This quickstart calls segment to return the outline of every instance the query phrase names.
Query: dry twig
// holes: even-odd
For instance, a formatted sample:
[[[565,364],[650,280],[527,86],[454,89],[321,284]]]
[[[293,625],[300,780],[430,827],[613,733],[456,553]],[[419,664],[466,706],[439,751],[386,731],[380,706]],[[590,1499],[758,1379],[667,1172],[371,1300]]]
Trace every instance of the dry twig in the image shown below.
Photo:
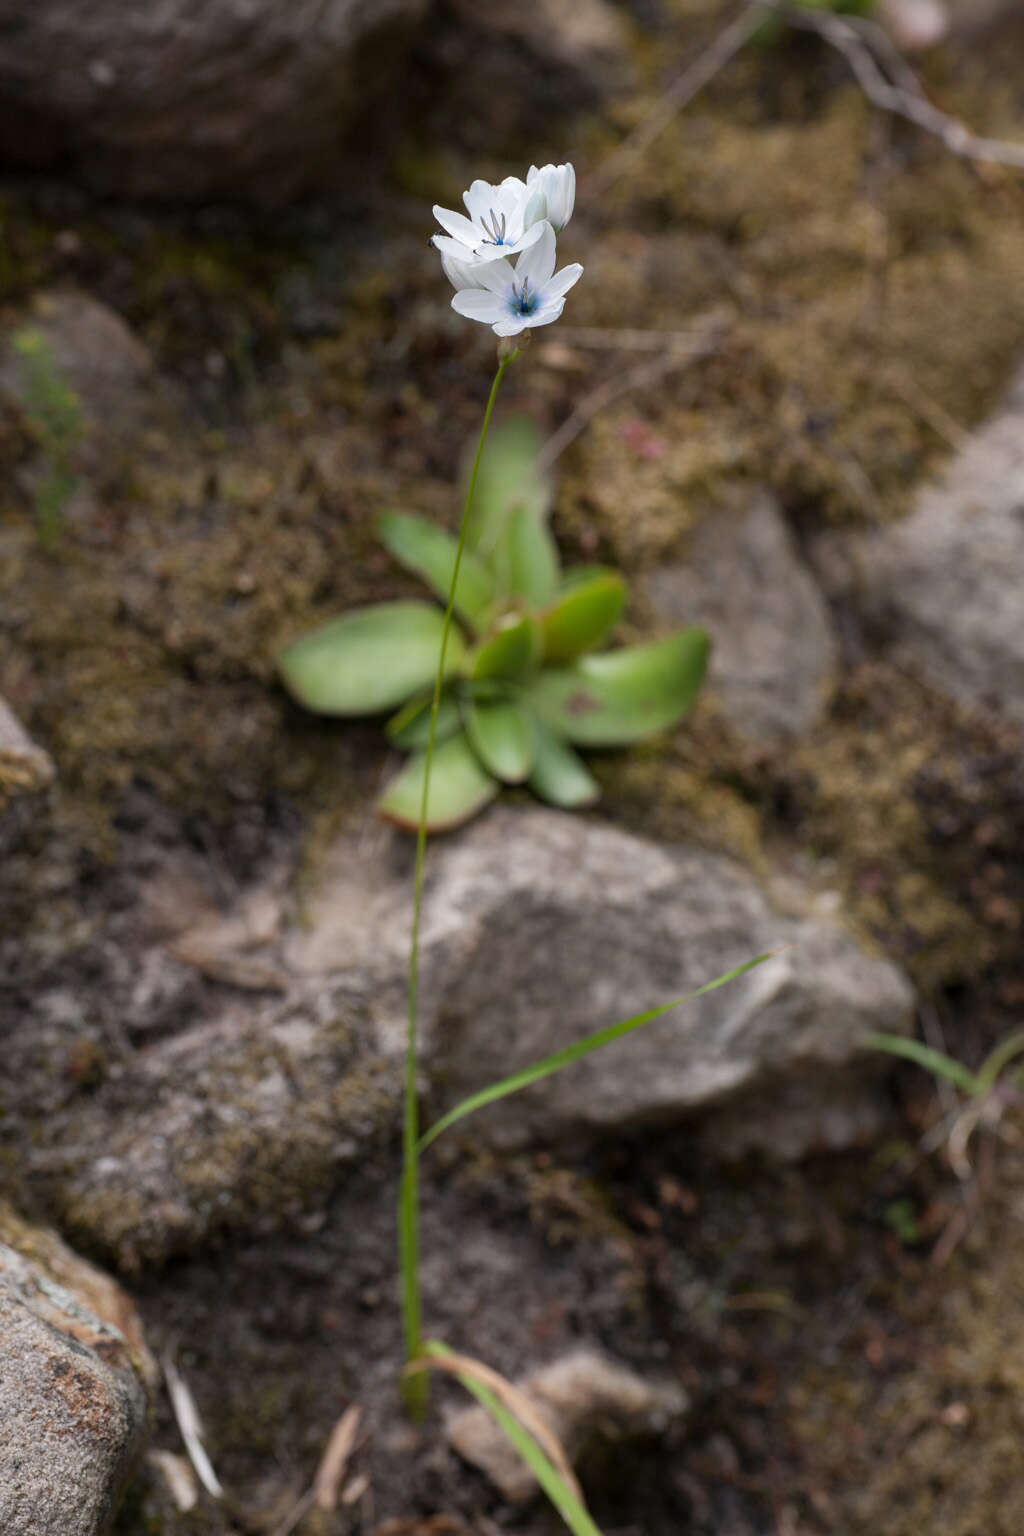
[[[673,345],[660,356],[645,362],[624,375],[617,375],[598,386],[584,397],[562,425],[545,442],[536,461],[535,472],[541,475],[549,469],[596,415],[622,396],[653,382],[667,373],[687,366],[719,350],[728,318],[723,312],[713,317],[701,332],[691,337],[687,348]]]
[[[743,48],[764,20],[762,6],[758,3],[741,13],[689,67],[669,86],[655,111],[650,114],[587,181],[587,194],[593,198],[599,197],[622,176],[631,164],[644,153],[677,116]]]
[[[456,1352],[441,1356],[423,1356],[411,1362],[406,1371],[437,1370],[459,1377],[469,1377],[491,1392],[535,1440],[573,1494],[582,1505],[583,1495],[565,1450],[553,1428],[528,1395],[491,1368],[471,1357]]]
[[[357,1404],[351,1404],[338,1421],[331,1435],[316,1474],[313,1487],[314,1500],[318,1508],[332,1512],[337,1506],[339,1488],[355,1446],[362,1417],[362,1410]]]
[[[844,56],[867,98],[881,109],[902,118],[937,137],[948,151],[959,158],[1024,170],[1024,146],[975,135],[963,124],[928,102],[917,76],[883,28],[868,18],[846,16],[780,0],[754,0],[667,89],[658,105],[587,181],[588,195],[598,198],[609,189],[694,99],[743,49],[769,12],[794,29],[813,31]]]
[[[337,1508],[340,1486],[355,1447],[362,1416],[362,1409],[353,1403],[345,1411],[334,1426],[311,1486],[296,1503],[281,1523],[274,1528],[273,1536],[290,1536],[312,1507],[331,1513]]]
[[[848,17],[789,3],[785,0],[758,0],[758,8],[767,8],[792,28],[813,31],[844,55],[865,95],[875,106],[907,120],[938,138],[949,152],[960,158],[1024,170],[1024,146],[975,135],[956,119],[938,109],[925,98],[915,75],[892,45],[878,43],[879,28],[853,24]],[[894,80],[885,77],[874,48],[884,55],[893,70]]]
[[[223,1489],[210,1462],[202,1442],[202,1425],[192,1394],[170,1356],[163,1358],[162,1364],[171,1404],[187,1452],[193,1467],[203,1486],[212,1497],[219,1499],[223,1497]]]

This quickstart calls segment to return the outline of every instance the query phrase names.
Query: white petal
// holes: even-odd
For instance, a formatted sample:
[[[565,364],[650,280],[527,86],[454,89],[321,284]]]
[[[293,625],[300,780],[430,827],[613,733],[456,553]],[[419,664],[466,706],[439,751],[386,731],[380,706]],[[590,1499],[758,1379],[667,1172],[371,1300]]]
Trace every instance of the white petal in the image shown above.
[[[475,269],[479,287],[500,295],[504,298],[510,295],[515,279],[515,273],[510,263],[503,259],[493,260],[476,264]]]
[[[559,318],[564,307],[564,299],[560,298],[551,302],[545,302],[532,314],[524,318],[525,325],[532,328],[552,323]]]
[[[519,315],[510,315],[506,314],[491,327],[497,336],[513,336],[519,334],[531,321],[526,317]]]
[[[472,252],[462,242],[447,235],[433,235],[431,242],[442,258],[446,256],[452,259],[473,264]]]
[[[543,292],[542,305],[547,303],[551,299],[563,298],[568,291],[579,279],[583,272],[583,267],[577,262],[569,265],[562,269],[545,284]]]
[[[453,236],[471,249],[480,242],[481,233],[463,214],[434,205],[433,214],[438,223]]]
[[[543,289],[553,274],[555,262],[555,234],[550,224],[546,221],[535,227],[540,230],[540,235],[532,245],[519,256],[516,267],[516,282],[521,287],[525,280],[535,293]]]
[[[442,266],[445,274],[456,290],[486,288],[485,284],[480,281],[479,274],[482,269],[481,265],[465,261],[458,256],[454,256],[447,251],[441,251]],[[460,252],[465,249],[452,240],[450,244],[456,246]]]
[[[535,165],[531,165],[526,178],[528,187],[534,182],[539,174],[539,168]]]
[[[510,246],[505,248],[509,256],[517,254],[535,245],[542,237],[546,222],[542,220],[532,224],[529,228],[525,229],[521,236]]]
[[[436,235],[432,237],[432,242],[440,254],[472,267],[491,265],[500,259],[497,248],[492,245],[481,244],[472,250],[461,242],[445,235]]]
[[[493,203],[495,189],[490,183],[478,178],[463,195],[463,200],[472,221],[477,224],[487,215]]]
[[[561,215],[559,229],[564,228],[571,218],[574,210],[576,187],[576,177],[574,167],[570,162],[561,168],[563,175],[563,204],[560,211]]]
[[[502,300],[497,294],[477,289],[458,291],[452,298],[451,305],[459,315],[486,323],[492,323],[507,315],[507,310]]]
[[[517,181],[512,186],[507,181],[495,190],[494,209],[499,218],[505,220],[505,239],[511,242],[523,229],[523,211],[529,194],[524,184]]]
[[[542,189],[534,187],[531,192],[523,212],[523,231],[529,231],[536,225],[548,218],[547,200]]]

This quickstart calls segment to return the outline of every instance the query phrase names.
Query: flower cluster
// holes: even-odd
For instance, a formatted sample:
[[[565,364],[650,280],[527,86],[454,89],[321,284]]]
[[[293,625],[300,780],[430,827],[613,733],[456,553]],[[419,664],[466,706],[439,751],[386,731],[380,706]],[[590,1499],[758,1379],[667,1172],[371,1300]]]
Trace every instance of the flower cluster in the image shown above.
[[[463,195],[467,215],[435,205],[432,212],[446,233],[433,236],[445,272],[456,290],[451,306],[460,314],[490,325],[498,337],[516,336],[525,329],[551,323],[561,315],[567,293],[584,271],[576,262],[555,273],[556,236],[572,218],[575,194],[575,174],[571,164],[531,167],[525,182],[510,176],[497,186],[477,179]]]

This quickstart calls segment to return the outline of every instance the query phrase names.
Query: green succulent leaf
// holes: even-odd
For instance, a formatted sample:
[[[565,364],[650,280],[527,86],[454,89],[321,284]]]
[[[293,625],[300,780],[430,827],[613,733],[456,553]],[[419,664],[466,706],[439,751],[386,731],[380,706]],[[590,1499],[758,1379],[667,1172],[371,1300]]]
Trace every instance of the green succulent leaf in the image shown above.
[[[531,717],[534,739],[534,759],[533,770],[528,780],[528,786],[539,798],[562,809],[578,809],[595,803],[600,795],[600,787],[574,750],[554,735],[537,718]]]
[[[575,578],[565,587],[541,618],[545,660],[556,664],[570,662],[606,639],[621,616],[626,601],[626,588],[623,577],[611,570],[591,572],[583,579]]]
[[[489,559],[495,550],[507,519],[514,507],[523,505],[541,519],[546,516],[551,504],[551,489],[548,477],[536,474],[535,466],[542,444],[542,438],[535,424],[527,417],[516,417],[508,420],[491,432],[482,456],[467,533],[468,547]]]
[[[560,572],[558,552],[544,516],[531,506],[522,504],[513,508],[509,514],[494,551],[492,563],[499,596],[521,600],[531,609],[541,609],[550,602],[557,588]]]
[[[428,744],[432,698],[432,693],[426,693],[412,700],[386,723],[386,733],[390,741],[404,751],[415,751],[425,749]],[[461,728],[461,717],[457,699],[450,692],[443,694],[439,703],[435,740],[439,744],[457,733]]]
[[[658,642],[580,658],[572,667],[541,672],[525,686],[528,705],[552,731],[574,743],[596,746],[624,745],[679,722],[691,707],[703,682],[710,647],[705,631],[691,627]]]
[[[284,685],[296,700],[316,713],[346,716],[364,715],[391,709],[433,681],[437,671],[444,616],[434,605],[415,601],[398,601],[357,608],[307,635],[279,654],[275,662]],[[453,624],[446,652],[446,674],[456,669],[467,651],[461,632]]]
[[[483,702],[469,700],[464,711],[466,731],[473,748],[487,770],[505,783],[514,784],[525,782],[534,766],[534,738],[530,720],[519,706],[511,702]]]
[[[500,789],[497,781],[486,772],[464,733],[454,736],[435,748],[431,772],[426,824],[428,832],[449,830],[467,821],[494,798]],[[377,801],[378,812],[383,818],[409,830],[417,830],[421,811],[426,755],[423,751],[410,759]]]
[[[542,638],[539,623],[529,615],[508,614],[501,619],[493,631],[478,647],[471,660],[471,675],[474,681],[501,678],[515,679],[523,676],[539,662],[542,648]]]
[[[381,542],[403,567],[422,578],[442,602],[447,602],[454,572],[458,540],[421,516],[394,512],[378,516],[376,527]],[[454,602],[455,611],[474,629],[483,627],[494,596],[494,579],[486,564],[470,551],[465,549],[460,564]]]

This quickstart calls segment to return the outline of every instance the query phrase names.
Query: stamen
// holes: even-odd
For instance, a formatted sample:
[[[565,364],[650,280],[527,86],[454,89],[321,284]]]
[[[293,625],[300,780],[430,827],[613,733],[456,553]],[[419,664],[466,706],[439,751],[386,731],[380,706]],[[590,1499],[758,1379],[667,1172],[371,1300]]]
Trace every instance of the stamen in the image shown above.
[[[524,315],[532,314],[537,306],[537,296],[530,293],[529,278],[524,277],[521,287],[512,283],[512,301],[511,308],[513,313]]]
[[[498,215],[492,207],[489,211],[490,224],[486,217],[481,217],[481,225],[487,232],[489,238],[483,241],[482,244],[503,245],[505,241],[507,223],[505,214]]]

